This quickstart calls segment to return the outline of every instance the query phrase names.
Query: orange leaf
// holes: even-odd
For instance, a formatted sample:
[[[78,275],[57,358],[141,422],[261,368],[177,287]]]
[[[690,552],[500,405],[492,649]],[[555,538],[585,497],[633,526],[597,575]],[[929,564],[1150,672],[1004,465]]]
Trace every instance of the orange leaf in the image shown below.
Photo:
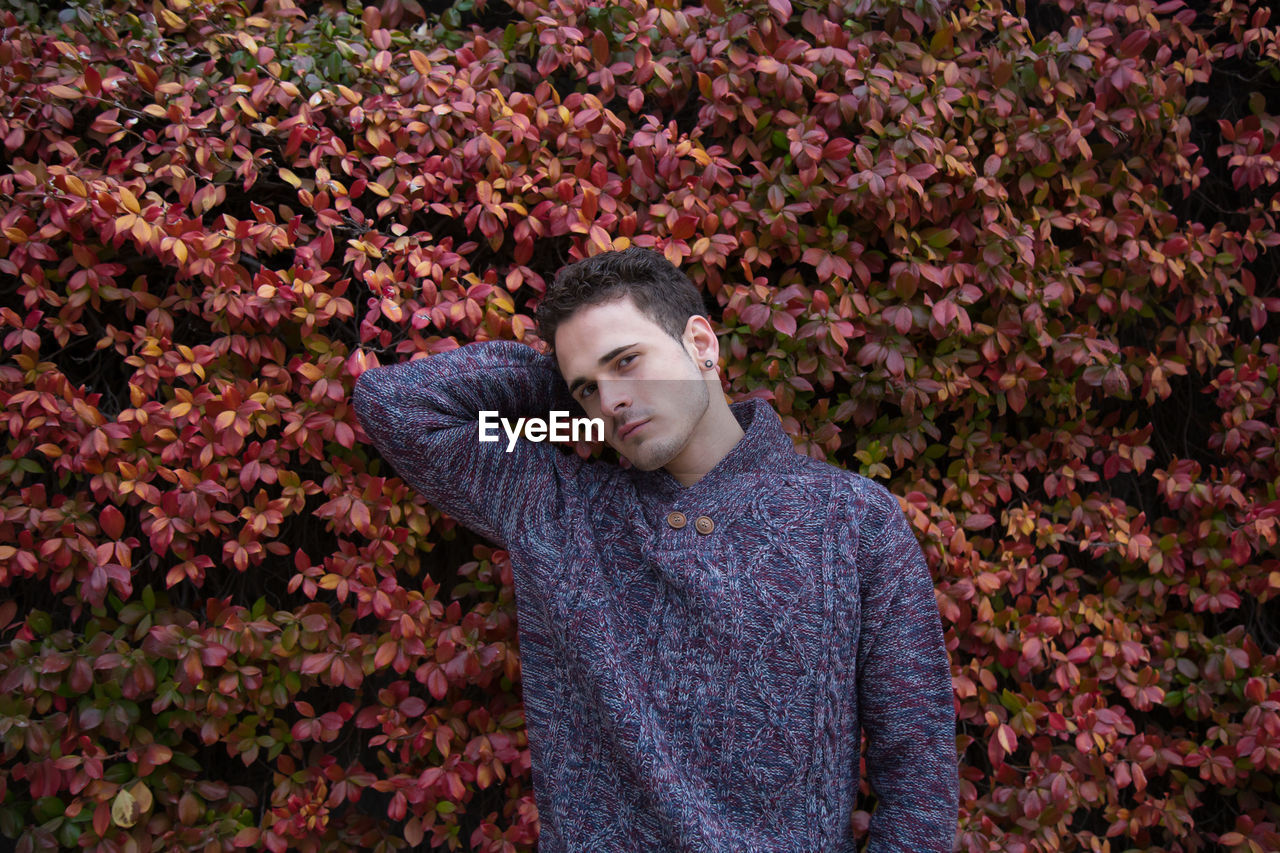
[[[47,87],[46,91],[50,94],[63,99],[74,100],[81,98],[84,94],[76,89],[66,86],[54,84]]]
[[[350,510],[350,517],[353,527],[358,531],[362,532],[368,528],[371,520],[369,508],[363,501],[353,501]]]

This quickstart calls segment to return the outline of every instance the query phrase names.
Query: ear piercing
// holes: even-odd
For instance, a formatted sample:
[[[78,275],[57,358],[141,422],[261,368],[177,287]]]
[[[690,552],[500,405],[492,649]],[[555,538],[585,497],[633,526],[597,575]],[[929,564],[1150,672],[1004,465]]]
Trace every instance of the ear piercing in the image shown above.
[[[714,366],[714,362],[712,360],[708,359],[704,361],[704,363],[707,368],[711,368]]]

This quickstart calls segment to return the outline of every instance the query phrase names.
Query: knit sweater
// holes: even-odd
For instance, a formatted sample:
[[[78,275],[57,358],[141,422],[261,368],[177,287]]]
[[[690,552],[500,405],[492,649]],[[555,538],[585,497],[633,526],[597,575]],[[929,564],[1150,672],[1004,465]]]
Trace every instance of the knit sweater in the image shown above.
[[[514,578],[523,697],[540,825],[539,852],[762,851],[855,852],[851,824],[860,782],[860,729],[867,736],[866,769],[879,803],[870,820],[870,853],[951,852],[957,827],[958,780],[952,681],[933,584],[921,551],[894,496],[873,481],[798,453],[768,403],[756,398],[730,405],[745,435],[705,476],[686,488],[662,468],[649,472],[580,456],[547,442],[479,442],[478,412],[495,409],[502,417],[545,417],[552,408],[582,416],[552,358],[515,341],[472,343],[428,358],[367,370],[357,381],[352,400],[364,432],[402,478],[442,511],[509,551]]]

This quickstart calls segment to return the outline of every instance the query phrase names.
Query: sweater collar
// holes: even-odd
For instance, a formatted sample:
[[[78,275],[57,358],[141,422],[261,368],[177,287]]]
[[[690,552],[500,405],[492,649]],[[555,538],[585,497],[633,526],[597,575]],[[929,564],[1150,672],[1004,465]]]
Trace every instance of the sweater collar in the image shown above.
[[[730,404],[730,409],[745,434],[716,465],[701,478],[690,486],[684,486],[662,467],[649,472],[630,468],[638,493],[656,499],[663,504],[691,499],[704,500],[723,496],[734,491],[744,475],[764,473],[782,474],[786,466],[797,454],[793,442],[783,429],[779,417],[768,402],[757,397]]]

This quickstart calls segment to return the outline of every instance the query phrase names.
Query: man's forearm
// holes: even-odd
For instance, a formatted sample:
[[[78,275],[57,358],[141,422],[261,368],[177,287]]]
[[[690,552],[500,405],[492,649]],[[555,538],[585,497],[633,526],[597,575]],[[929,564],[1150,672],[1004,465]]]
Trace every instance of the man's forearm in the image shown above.
[[[863,589],[863,633],[859,656],[859,690],[861,722],[868,739],[867,760],[869,780],[879,802],[871,820],[868,853],[950,853],[954,844],[958,819],[958,766],[956,750],[954,696],[949,662],[933,583],[919,546],[895,498],[879,487],[864,532],[868,546],[859,576]]]
[[[508,451],[508,442],[479,442],[479,412],[494,411],[507,418],[545,417],[549,410],[576,408],[552,357],[510,340],[471,344],[427,358],[368,370],[357,379],[352,402],[365,433],[401,477],[431,501],[467,526],[500,543],[505,543],[512,522],[551,486],[550,458],[524,442]],[[547,509],[534,507],[535,515]]]

